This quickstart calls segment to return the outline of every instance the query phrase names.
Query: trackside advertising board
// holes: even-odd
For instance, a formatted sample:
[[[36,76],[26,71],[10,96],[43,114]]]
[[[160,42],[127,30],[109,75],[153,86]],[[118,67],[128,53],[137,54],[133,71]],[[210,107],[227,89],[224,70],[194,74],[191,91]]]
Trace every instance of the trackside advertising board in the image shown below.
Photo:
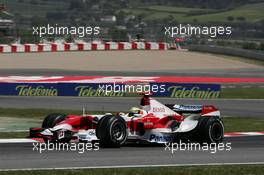
[[[0,95],[5,95],[24,96],[58,96],[58,83],[0,83]]]
[[[121,83],[64,83],[58,82],[60,83],[0,83],[0,95],[28,96],[67,96],[90,97],[119,97],[132,96],[136,94],[143,93],[151,92],[152,96],[157,97],[185,98],[203,98],[207,99],[214,98],[219,98],[221,90],[221,85],[217,84],[209,84],[187,83],[125,83],[127,84]]]
[[[154,96],[158,97],[162,97],[181,98],[203,98],[207,99],[216,98],[220,97],[221,87],[221,85],[219,84],[201,84],[183,83],[150,83],[151,86],[156,85],[159,87],[163,85],[165,86],[166,91],[162,93],[162,92],[153,93]]]

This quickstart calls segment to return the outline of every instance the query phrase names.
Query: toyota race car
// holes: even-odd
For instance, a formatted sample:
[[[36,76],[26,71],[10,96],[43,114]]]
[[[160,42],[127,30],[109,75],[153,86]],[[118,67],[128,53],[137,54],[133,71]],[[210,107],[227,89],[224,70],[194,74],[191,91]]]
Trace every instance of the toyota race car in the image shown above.
[[[102,115],[75,115],[53,114],[48,115],[43,121],[41,128],[30,128],[30,137],[40,137],[49,142],[69,142],[73,139],[79,141],[92,142],[99,141],[101,147],[119,147],[129,141],[141,141],[153,143],[161,143],[176,142],[180,140],[203,143],[217,143],[222,142],[224,134],[224,126],[220,116],[220,111],[213,106],[191,105],[180,105],[174,104],[164,105],[156,100],[146,95],[141,100],[142,109],[134,107],[130,112],[126,113],[121,112],[116,115],[109,113]]]

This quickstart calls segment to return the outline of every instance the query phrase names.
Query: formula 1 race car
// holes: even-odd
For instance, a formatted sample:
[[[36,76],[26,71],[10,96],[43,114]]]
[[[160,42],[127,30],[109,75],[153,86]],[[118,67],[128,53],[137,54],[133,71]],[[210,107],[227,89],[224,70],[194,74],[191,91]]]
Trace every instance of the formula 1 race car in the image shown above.
[[[156,100],[146,95],[141,100],[142,108],[133,107],[129,113],[119,113],[115,115],[108,113],[104,115],[75,115],[53,114],[48,115],[44,120],[41,128],[30,128],[30,137],[40,137],[49,142],[69,142],[73,139],[82,142],[80,141],[90,142],[99,141],[101,147],[119,147],[127,142],[132,141],[136,142],[141,141],[155,143],[161,143],[176,142],[180,140],[184,140],[189,142],[210,143],[217,143],[222,142],[224,134],[224,126],[220,116],[220,111],[213,106],[189,105],[180,105],[174,104],[164,105]]]

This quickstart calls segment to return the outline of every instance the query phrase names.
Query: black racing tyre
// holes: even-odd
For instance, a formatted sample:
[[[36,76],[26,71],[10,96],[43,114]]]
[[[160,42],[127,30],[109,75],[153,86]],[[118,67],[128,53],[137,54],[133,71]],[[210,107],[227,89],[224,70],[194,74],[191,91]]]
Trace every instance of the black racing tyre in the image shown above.
[[[224,125],[222,120],[218,117],[201,117],[199,120],[198,128],[198,133],[197,138],[198,136],[198,142],[203,143],[220,143],[223,141],[224,135]]]
[[[111,115],[106,115],[102,117],[98,122],[96,126],[96,134],[97,138],[100,138],[102,134],[103,130],[102,127],[102,123],[104,123],[104,120],[108,119],[106,118],[113,116]]]
[[[127,132],[127,128],[126,121],[122,118],[119,116],[107,115],[100,119],[97,125],[96,130],[96,135],[99,140],[100,144],[100,147],[119,147],[123,145],[126,142],[128,134]]]
[[[65,114],[53,113],[54,114],[50,114],[43,120],[42,127],[43,128],[52,128],[58,123],[62,121],[66,118],[66,115]]]

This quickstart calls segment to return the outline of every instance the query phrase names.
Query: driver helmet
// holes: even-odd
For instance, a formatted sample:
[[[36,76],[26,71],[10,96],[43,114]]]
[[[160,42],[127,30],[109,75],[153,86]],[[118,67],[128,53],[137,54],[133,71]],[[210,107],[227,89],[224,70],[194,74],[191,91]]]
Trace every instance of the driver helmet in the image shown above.
[[[132,107],[130,110],[130,112],[132,112],[136,114],[138,114],[139,113],[141,109],[137,107]]]
[[[135,115],[133,114],[140,114],[141,110],[140,108],[136,107],[132,107],[130,110],[129,115],[131,117]]]

